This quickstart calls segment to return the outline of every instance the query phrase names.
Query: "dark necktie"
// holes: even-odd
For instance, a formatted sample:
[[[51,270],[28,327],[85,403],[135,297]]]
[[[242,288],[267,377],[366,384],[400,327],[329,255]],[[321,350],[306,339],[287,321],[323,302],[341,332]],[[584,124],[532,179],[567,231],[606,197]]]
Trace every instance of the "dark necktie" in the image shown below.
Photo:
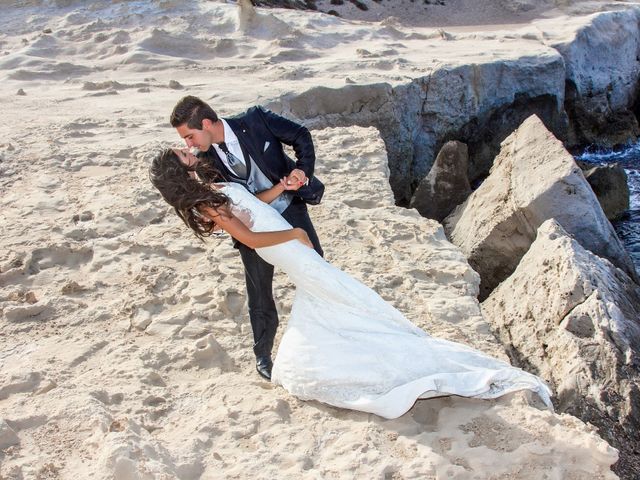
[[[219,148],[225,153],[229,166],[236,175],[241,178],[246,179],[247,175],[247,168],[245,164],[232,153],[229,150],[225,142],[221,142],[223,143],[218,144]]]

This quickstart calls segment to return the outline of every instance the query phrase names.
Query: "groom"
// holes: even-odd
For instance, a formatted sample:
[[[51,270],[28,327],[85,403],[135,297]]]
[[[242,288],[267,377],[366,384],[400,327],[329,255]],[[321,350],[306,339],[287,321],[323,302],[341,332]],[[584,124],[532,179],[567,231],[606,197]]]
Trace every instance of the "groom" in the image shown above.
[[[318,254],[323,254],[317,235],[308,214],[306,205],[320,203],[324,190],[323,184],[314,176],[315,154],[311,136],[307,128],[258,106],[251,107],[245,113],[225,119],[219,118],[214,110],[205,102],[195,96],[186,96],[177,103],[171,115],[170,122],[189,147],[198,148],[200,162],[207,162],[221,174],[225,181],[240,183],[254,194],[280,184],[282,177],[289,186],[270,204],[294,227],[305,229]],[[259,374],[267,379],[271,378],[272,364],[271,353],[278,324],[278,316],[272,292],[273,266],[261,259],[254,250],[239,242],[234,241],[235,247],[239,250],[244,267],[250,320],[254,337],[254,352],[256,356],[256,368]],[[297,161],[293,162],[283,151],[283,143],[293,147]]]

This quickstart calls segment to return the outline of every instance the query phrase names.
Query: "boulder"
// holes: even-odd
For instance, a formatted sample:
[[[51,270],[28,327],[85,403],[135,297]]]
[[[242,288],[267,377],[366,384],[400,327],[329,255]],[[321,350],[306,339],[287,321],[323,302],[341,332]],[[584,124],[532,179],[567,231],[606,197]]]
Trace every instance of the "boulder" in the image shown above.
[[[492,324],[513,358],[520,366],[537,374],[550,382],[555,393],[555,404],[560,411],[569,413],[597,426],[602,436],[621,451],[620,472],[633,473],[629,478],[640,478],[640,458],[637,451],[640,432],[640,287],[625,273],[610,263],[585,249],[554,220],[548,220],[539,227],[536,239],[511,276],[499,285],[482,304],[483,314]]]
[[[440,151],[428,175],[421,181],[412,198],[410,206],[417,209],[420,214],[425,217],[438,220],[440,222],[458,205],[464,202],[471,193],[471,189],[467,173],[468,167],[468,150],[466,144],[456,141],[450,141],[445,144]]]
[[[583,162],[578,162],[579,165],[583,171],[584,176],[594,192],[605,214],[609,220],[614,220],[620,218],[625,211],[629,209],[630,203],[630,195],[626,173],[623,167],[616,163],[601,165],[590,164]]]
[[[536,115],[530,117],[504,141],[489,176],[477,190],[444,221],[445,229],[451,241],[462,249],[472,266],[481,276],[480,298],[484,299],[497,285],[511,274],[536,237],[536,230],[547,219],[554,218],[587,249],[600,256],[609,260],[636,280],[637,276],[632,262],[599,204],[596,197],[573,158],[547,129]]]

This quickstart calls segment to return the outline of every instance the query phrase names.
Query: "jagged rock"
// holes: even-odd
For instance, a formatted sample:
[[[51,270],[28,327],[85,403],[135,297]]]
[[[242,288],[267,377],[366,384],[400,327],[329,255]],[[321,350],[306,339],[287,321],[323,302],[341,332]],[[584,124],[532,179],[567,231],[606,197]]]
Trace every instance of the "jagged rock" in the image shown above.
[[[504,344],[512,350],[512,355],[520,365],[540,375],[552,384],[558,409],[576,416],[597,426],[601,435],[622,452],[620,469],[636,473],[628,478],[637,478],[640,473],[640,456],[634,450],[640,437],[640,324],[640,288],[623,272],[607,261],[586,250],[554,220],[548,220],[539,227],[537,238],[512,275],[498,286],[482,305],[483,315],[493,324]]]
[[[445,144],[440,151],[429,173],[420,183],[413,196],[410,206],[417,209],[420,214],[425,217],[435,219],[441,222],[456,206],[464,202],[471,193],[471,189],[467,173],[468,165],[468,150],[466,144],[456,141],[450,141]]]
[[[451,241],[462,249],[472,267],[482,276],[480,298],[486,298],[493,289],[513,272],[535,238],[537,228],[547,219],[554,218],[585,247],[598,255],[608,259],[635,279],[637,278],[632,262],[602,210],[598,201],[573,158],[545,127],[538,117],[531,115],[502,145],[502,149],[491,170],[491,174],[477,190],[444,221],[445,229]]]
[[[626,174],[623,167],[616,163],[604,165],[598,165],[588,164],[584,162],[578,162],[586,179],[594,192],[604,212],[609,220],[618,219],[630,206],[629,200],[630,194]]]

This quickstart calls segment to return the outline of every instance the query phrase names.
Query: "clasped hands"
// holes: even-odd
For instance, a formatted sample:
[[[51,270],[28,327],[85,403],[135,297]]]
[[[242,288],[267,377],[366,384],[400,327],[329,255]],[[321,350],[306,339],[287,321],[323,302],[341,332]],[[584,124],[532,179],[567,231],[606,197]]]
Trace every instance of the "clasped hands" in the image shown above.
[[[300,188],[306,183],[307,179],[305,172],[300,169],[293,169],[288,176],[284,177],[280,180],[280,184],[282,185],[285,190],[292,190],[294,191]]]

